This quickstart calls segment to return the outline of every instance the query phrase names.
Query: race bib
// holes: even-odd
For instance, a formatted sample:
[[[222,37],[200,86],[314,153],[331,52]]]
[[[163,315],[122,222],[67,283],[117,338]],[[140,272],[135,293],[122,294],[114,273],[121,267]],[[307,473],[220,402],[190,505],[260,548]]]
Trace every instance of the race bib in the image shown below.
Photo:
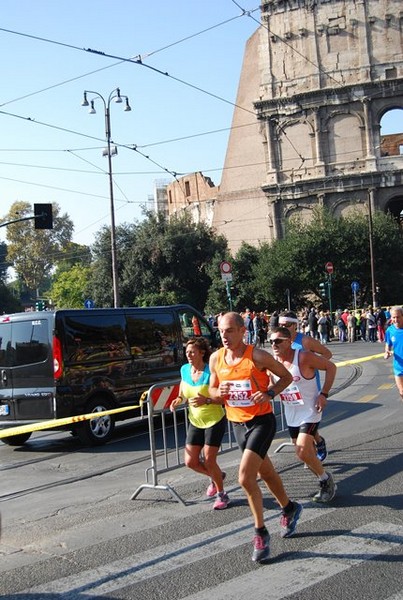
[[[302,405],[304,404],[303,400],[302,395],[297,385],[293,383],[280,393],[280,397],[282,401],[288,404],[297,405]]]
[[[230,390],[228,395],[227,404],[232,407],[239,407],[250,406],[255,403],[251,400],[252,392],[252,386],[250,380],[237,380],[235,381],[228,381],[230,384]]]

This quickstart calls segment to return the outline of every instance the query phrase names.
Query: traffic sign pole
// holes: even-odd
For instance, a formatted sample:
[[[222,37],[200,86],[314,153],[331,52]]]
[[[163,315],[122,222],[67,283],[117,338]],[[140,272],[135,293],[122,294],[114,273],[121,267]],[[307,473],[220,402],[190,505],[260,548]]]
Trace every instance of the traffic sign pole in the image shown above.
[[[228,280],[226,282],[226,289],[229,306],[230,311],[231,313],[233,309],[232,304],[232,300],[230,288],[230,284]]]
[[[351,286],[353,294],[353,299],[354,309],[356,312],[357,308],[357,291],[359,290],[360,286],[358,281],[353,281],[351,284]]]
[[[333,324],[332,302],[331,294],[332,280],[332,275],[334,271],[334,267],[332,262],[328,261],[325,265],[325,269],[327,273],[328,283],[327,287],[330,317],[331,324]]]
[[[226,286],[226,291],[229,305],[229,309],[232,313],[232,302],[230,284],[232,280],[232,264],[227,261],[222,261],[220,264],[221,279],[225,282]]]
[[[330,320],[332,325],[333,325],[333,321],[332,304],[331,290],[332,284],[332,277],[330,272],[328,275],[328,298],[329,302]]]

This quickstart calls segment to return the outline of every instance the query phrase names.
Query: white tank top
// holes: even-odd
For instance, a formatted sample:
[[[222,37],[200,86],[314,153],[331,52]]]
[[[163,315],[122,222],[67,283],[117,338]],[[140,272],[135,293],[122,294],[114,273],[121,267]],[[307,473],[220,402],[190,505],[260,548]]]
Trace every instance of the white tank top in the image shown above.
[[[322,413],[317,411],[315,407],[319,391],[319,386],[315,373],[311,379],[307,379],[302,376],[299,366],[299,356],[300,350],[295,350],[292,365],[286,369],[293,375],[293,382],[279,394],[281,400],[284,408],[287,425],[291,427],[298,427],[305,423],[315,423],[321,420]],[[278,377],[273,376],[274,381],[278,381]]]

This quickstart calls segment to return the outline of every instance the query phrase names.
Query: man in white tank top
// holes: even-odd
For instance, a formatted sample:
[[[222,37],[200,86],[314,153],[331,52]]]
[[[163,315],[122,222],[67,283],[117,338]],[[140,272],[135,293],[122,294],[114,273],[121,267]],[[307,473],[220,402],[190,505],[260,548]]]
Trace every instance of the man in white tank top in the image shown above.
[[[280,398],[283,403],[285,415],[291,439],[295,447],[298,458],[307,465],[318,478],[320,487],[318,493],[313,496],[312,501],[326,503],[331,501],[335,497],[336,487],[331,473],[325,471],[321,462],[317,457],[314,442],[314,438],[326,404],[328,395],[336,375],[336,366],[332,361],[308,351],[294,350],[291,345],[292,343],[290,331],[284,327],[277,327],[272,330],[269,339],[275,358],[284,365],[293,377],[293,383],[280,393]],[[318,380],[315,374],[316,371],[325,371],[325,377],[321,390],[318,384]],[[276,378],[272,374],[272,380],[275,384]]]

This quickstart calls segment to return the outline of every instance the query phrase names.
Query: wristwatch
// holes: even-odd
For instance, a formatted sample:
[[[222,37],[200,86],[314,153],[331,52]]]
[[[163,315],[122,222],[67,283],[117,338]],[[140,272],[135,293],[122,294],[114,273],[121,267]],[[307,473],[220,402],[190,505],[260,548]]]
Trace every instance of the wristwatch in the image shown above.
[[[211,398],[207,398],[206,400],[206,404],[209,405],[210,405],[212,401]]]
[[[269,389],[268,388],[267,393],[273,400],[276,395],[276,394],[274,390],[275,389]]]

